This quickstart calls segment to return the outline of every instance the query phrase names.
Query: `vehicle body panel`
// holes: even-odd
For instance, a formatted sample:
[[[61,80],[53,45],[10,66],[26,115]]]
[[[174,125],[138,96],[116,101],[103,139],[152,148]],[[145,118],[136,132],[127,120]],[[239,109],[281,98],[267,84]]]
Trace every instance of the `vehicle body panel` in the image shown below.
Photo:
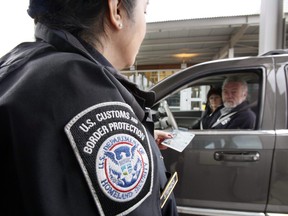
[[[276,77],[276,109],[275,116],[276,120],[275,125],[276,140],[274,156],[273,158],[271,180],[269,197],[267,209],[267,212],[277,212],[281,213],[284,212],[288,212],[288,153],[288,141],[287,118],[288,118],[287,111],[287,75],[287,57],[275,59],[276,69],[277,70]]]
[[[266,56],[216,61],[204,63],[188,68],[165,79],[154,86],[152,90],[156,92],[156,107],[159,102],[177,91],[195,83],[204,83],[210,75],[216,83],[215,78],[231,73],[241,71],[248,74],[256,70],[259,75],[259,90],[257,98],[257,107],[255,111],[257,115],[257,124],[255,130],[193,130],[187,126],[190,121],[199,119],[201,112],[178,111],[174,112],[176,121],[183,125],[190,132],[196,135],[184,151],[180,153],[171,149],[166,150],[162,152],[167,168],[170,172],[178,171],[179,181],[175,189],[175,196],[181,213],[193,213],[197,212],[201,215],[217,215],[216,211],[226,211],[236,215],[253,215],[262,215],[270,213],[288,213],[288,136],[287,123],[288,119],[287,112],[287,70],[285,65],[288,60],[288,54],[277,59],[272,56]]]

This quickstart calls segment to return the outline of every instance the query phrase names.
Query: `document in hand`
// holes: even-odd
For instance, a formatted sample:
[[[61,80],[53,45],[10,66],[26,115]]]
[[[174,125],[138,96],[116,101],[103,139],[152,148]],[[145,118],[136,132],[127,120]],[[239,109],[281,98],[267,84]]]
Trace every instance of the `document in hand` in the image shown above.
[[[162,144],[179,152],[182,152],[188,145],[192,140],[194,138],[195,134],[191,133],[192,132],[177,130],[173,130],[172,132],[173,138],[165,139],[162,143]]]

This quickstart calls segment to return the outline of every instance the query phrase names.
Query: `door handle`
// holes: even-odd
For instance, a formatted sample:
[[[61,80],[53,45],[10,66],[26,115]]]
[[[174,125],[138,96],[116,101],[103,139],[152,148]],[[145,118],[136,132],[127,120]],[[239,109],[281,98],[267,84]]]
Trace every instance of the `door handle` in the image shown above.
[[[218,151],[214,153],[214,159],[217,161],[227,161],[244,162],[252,162],[259,161],[260,159],[260,153],[256,151],[246,151],[242,152],[236,151]]]

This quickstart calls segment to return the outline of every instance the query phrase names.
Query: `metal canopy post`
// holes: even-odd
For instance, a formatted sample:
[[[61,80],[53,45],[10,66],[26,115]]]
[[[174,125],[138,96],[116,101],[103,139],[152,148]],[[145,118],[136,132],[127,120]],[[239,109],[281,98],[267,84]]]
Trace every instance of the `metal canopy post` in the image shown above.
[[[258,54],[260,55],[267,52],[272,50],[284,48],[284,24],[283,26],[284,17],[283,0],[262,0],[261,3],[260,22],[259,43],[259,50]]]

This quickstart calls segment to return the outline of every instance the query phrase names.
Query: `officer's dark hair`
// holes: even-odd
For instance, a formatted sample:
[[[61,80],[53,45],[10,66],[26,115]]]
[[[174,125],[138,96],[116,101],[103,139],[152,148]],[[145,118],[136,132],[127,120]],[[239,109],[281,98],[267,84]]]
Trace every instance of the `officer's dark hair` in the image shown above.
[[[33,18],[35,23],[39,22],[51,28],[56,29],[62,29],[67,31],[75,35],[86,38],[89,42],[91,38],[98,40],[95,37],[102,35],[106,35],[105,30],[106,21],[108,9],[108,0],[30,0],[29,7],[27,11],[29,15]],[[137,0],[120,0],[120,3],[126,11],[128,17],[133,19],[133,13]]]

